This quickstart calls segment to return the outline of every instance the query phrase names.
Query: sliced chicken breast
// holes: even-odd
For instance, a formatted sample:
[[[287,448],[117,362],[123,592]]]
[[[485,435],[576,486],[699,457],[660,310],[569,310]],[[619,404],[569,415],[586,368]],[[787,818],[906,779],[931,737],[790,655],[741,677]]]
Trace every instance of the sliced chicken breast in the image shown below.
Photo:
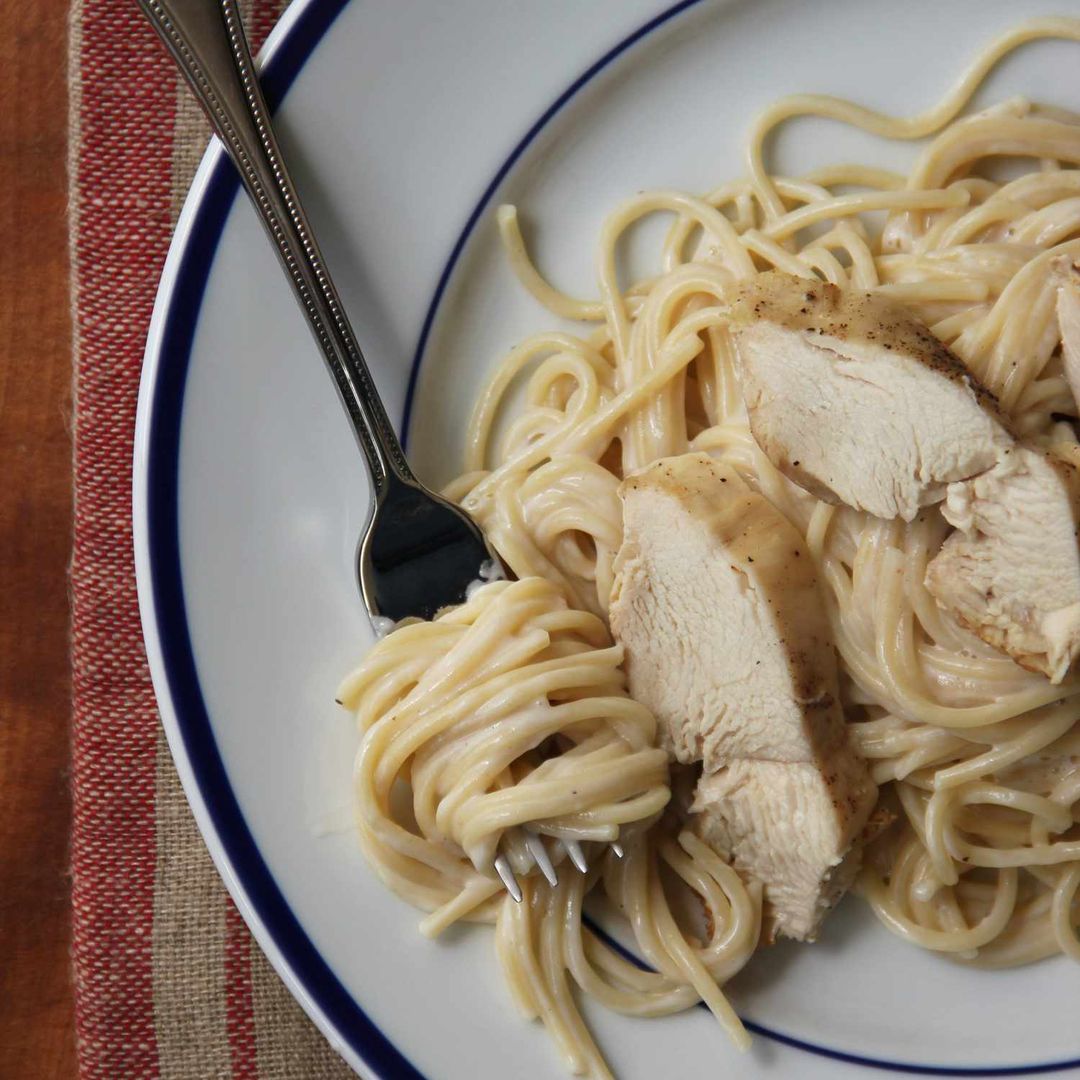
[[[752,433],[764,452],[784,474],[825,501],[843,503],[883,518],[913,519],[921,507],[941,500],[947,483],[965,479],[994,466],[1000,450],[1012,441],[994,397],[971,377],[960,360],[903,307],[882,296],[803,279],[779,272],[768,272],[743,284],[732,307],[732,327],[738,366]]]
[[[624,539],[616,560],[610,615],[612,633],[624,647],[631,694],[656,714],[666,748],[679,763],[701,763],[703,775],[693,799],[694,828],[744,872],[763,883],[778,933],[801,939],[812,938],[825,911],[847,887],[859,859],[848,855],[874,804],[876,793],[865,766],[851,747],[838,700],[835,650],[812,562],[799,533],[765,498],[751,490],[734,470],[702,453],[664,459],[623,481]]]
[[[1048,451],[1017,445],[995,468],[972,480],[950,485],[942,513],[956,529],[927,568],[926,585],[940,605],[985,641],[1009,654],[1024,667],[1045,674],[1055,683],[1061,682],[1080,649],[1080,478],[1077,468]]]

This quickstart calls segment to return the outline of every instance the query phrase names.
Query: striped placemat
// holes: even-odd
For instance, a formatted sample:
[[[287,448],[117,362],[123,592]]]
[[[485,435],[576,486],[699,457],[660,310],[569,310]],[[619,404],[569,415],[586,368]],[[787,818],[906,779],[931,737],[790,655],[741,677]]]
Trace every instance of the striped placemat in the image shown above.
[[[253,941],[217,876],[182,793],[159,723],[141,637],[134,573],[130,484],[136,403],[144,344],[159,276],[179,211],[209,133],[172,64],[131,0],[74,0],[69,51],[72,300],[75,331],[75,531],[72,573],[74,697],[74,823],[72,840],[74,956],[80,1072],[85,1078],[320,1078],[352,1076],[296,1005]],[[244,18],[255,47],[264,39],[283,5],[281,0],[248,0]]]

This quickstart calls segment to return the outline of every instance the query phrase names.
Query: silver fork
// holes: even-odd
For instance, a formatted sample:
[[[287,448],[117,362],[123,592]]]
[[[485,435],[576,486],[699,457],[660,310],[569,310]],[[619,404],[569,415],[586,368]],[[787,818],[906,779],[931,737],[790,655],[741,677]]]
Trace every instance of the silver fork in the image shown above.
[[[515,863],[521,872],[527,872],[536,867],[553,887],[558,884],[557,873],[543,839],[539,834],[526,826],[509,831],[509,836],[504,834],[503,844],[504,850],[494,859],[494,867],[507,890],[516,901],[521,902],[523,895],[515,874]],[[588,865],[581,840],[559,838],[552,841],[562,846],[573,866],[583,874],[587,872]],[[610,843],[610,849],[619,859],[625,854],[621,844],[616,841]]]
[[[358,549],[357,570],[361,594],[374,625],[409,617],[432,618],[441,608],[464,601],[469,584],[481,577],[481,568],[489,563],[506,570],[470,515],[420,484],[412,472],[378,394],[276,141],[235,0],[136,0],[179,67],[233,161],[269,235],[324,356],[362,450],[372,481],[373,509]],[[543,838],[525,828],[508,832],[493,867],[518,902],[523,896],[515,874],[537,869],[554,885],[558,880]],[[585,856],[577,841],[564,841],[567,854],[578,870],[587,871]]]

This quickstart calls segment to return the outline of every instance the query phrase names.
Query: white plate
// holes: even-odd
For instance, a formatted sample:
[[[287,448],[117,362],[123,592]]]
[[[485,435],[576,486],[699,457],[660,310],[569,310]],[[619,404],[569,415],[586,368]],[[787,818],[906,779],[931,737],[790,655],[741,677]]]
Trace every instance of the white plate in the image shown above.
[[[166,266],[147,351],[139,419],[134,499],[140,595],[152,671],[175,760],[212,854],[260,943],[308,1011],[356,1069],[385,1077],[561,1077],[560,1063],[539,1026],[520,1023],[500,982],[487,930],[462,931],[435,945],[416,935],[417,914],[382,890],[364,865],[348,828],[353,725],[332,702],[335,685],[372,641],[354,583],[354,551],[369,502],[360,456],[286,284],[222,154],[211,148],[196,180]],[[540,263],[573,292],[591,293],[593,244],[602,215],[622,197],[650,185],[701,190],[741,172],[741,140],[752,112],[778,95],[800,89],[835,92],[890,110],[913,110],[938,98],[980,44],[1024,16],[1053,10],[1080,13],[1076,0],[979,0],[691,2],[660,11],[655,0],[469,0],[451,5],[390,0],[301,0],[288,11],[267,49],[266,79],[275,98],[292,85],[280,114],[281,136],[391,414],[402,417],[413,370],[410,449],[421,474],[438,484],[454,474],[465,416],[485,372],[515,339],[551,321],[513,282],[496,248],[491,207],[512,198],[534,226]],[[816,947],[782,946],[761,954],[731,992],[759,1036],[749,1057],[739,1058],[703,1009],[659,1022],[631,1021],[588,1007],[589,1019],[621,1077],[821,1077],[885,1067],[940,1074],[1050,1071],[1080,1064],[1080,977],[1064,960],[997,975],[969,972],[898,942],[850,898]],[[997,72],[983,100],[1019,93],[1080,107],[1077,48],[1046,42],[1027,48]],[[779,143],[781,163],[796,169],[862,153],[904,163],[913,148],[884,147],[826,124],[805,124]]]

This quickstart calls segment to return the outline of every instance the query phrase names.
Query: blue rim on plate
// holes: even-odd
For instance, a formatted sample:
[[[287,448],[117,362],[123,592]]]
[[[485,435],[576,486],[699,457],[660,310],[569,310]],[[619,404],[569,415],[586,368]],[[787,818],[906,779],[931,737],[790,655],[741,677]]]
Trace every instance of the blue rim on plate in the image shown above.
[[[208,815],[236,879],[290,971],[327,1022],[363,1063],[383,1080],[424,1077],[381,1032],[343,986],[305,932],[273,878],[244,819],[220,755],[198,679],[185,608],[179,540],[179,448],[185,385],[194,333],[211,266],[239,184],[230,161],[222,153],[211,172],[182,248],[171,298],[163,320],[157,377],[149,401],[146,499],[152,602],[166,680],[179,732]],[[439,306],[452,274],[475,227],[504,179],[541,131],[584,86],[637,43],[701,0],[678,0],[619,42],[576,79],[540,116],[509,154],[477,201],[445,263],[423,321],[410,372],[402,428],[407,432],[420,367]],[[262,84],[272,108],[282,101],[293,81],[348,0],[309,0],[263,69]],[[747,1020],[747,1029],[785,1045],[845,1063],[914,1074],[945,1076],[1011,1076],[1044,1073],[1080,1066],[1080,1059],[1003,1067],[938,1066],[876,1059],[800,1040]]]

